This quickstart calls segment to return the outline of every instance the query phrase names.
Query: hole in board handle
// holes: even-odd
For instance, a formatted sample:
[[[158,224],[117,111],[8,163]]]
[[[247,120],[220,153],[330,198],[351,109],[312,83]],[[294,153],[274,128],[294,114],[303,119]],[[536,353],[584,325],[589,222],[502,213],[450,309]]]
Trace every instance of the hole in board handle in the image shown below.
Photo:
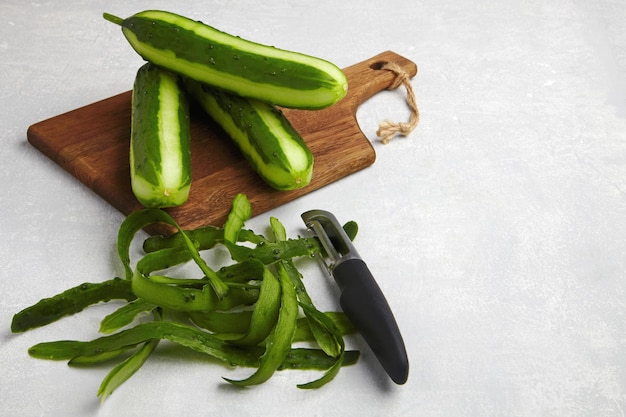
[[[376,70],[380,70],[382,69],[384,65],[388,63],[387,61],[378,61],[376,62],[371,64],[370,67],[371,69]]]

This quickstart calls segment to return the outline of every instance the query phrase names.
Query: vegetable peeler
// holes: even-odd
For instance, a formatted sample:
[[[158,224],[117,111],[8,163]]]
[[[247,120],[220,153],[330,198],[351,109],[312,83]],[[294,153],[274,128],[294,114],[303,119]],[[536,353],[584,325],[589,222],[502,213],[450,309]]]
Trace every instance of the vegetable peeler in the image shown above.
[[[326,259],[322,259],[329,273],[337,283],[341,291],[340,304],[344,312],[368,344],[387,373],[396,384],[403,384],[408,380],[409,363],[403,339],[393,314],[387,301],[366,264],[359,255],[350,239],[333,214],[323,210],[313,210],[303,213],[301,217],[309,231],[318,238],[325,252]]]

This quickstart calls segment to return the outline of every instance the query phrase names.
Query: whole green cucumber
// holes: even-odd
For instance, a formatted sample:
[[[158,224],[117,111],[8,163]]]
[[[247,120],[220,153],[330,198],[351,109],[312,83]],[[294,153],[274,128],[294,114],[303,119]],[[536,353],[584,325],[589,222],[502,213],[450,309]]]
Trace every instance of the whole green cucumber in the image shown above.
[[[191,182],[191,159],[188,99],[179,76],[147,62],[137,71],[132,94],[132,116],[130,150],[130,167],[132,191],[139,202],[146,207],[159,208],[178,206],[184,203],[188,198]]]
[[[187,79],[185,83],[190,95],[196,100],[212,119],[216,121],[233,140],[254,169],[267,184],[278,190],[290,190],[304,187],[310,183],[313,170],[313,155],[303,139],[280,110],[266,102],[242,97]]]
[[[121,26],[123,33],[135,51],[146,60],[195,80],[221,88],[242,96],[254,98],[285,107],[307,109],[317,109],[330,106],[345,96],[348,87],[347,80],[341,69],[326,60],[253,42],[225,33],[203,23],[169,12],[157,10],[147,10],[124,19],[105,13],[104,18]]]

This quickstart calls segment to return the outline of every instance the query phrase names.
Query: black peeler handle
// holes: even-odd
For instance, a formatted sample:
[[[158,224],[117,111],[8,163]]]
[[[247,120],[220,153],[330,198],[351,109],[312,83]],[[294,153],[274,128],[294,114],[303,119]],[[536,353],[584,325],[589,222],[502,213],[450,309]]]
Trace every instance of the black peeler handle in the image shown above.
[[[333,276],[341,290],[340,305],[345,313],[373,351],[383,367],[396,384],[403,384],[408,380],[409,364],[404,343],[396,321],[387,301],[364,261],[360,259],[347,259],[337,264],[333,270]]]

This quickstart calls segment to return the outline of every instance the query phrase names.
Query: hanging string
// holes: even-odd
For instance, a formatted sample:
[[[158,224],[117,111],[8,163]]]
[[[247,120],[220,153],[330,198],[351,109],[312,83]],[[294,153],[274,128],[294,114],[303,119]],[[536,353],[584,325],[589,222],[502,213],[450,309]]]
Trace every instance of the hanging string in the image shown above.
[[[419,121],[419,111],[417,107],[416,100],[409,74],[399,65],[392,62],[386,62],[381,68],[381,70],[388,70],[396,74],[396,76],[393,82],[388,88],[390,90],[396,89],[403,84],[407,92],[407,103],[411,111],[410,117],[408,122],[394,122],[389,120],[385,120],[380,123],[378,131],[376,133],[383,144],[387,144],[397,135],[408,136],[415,128]]]

